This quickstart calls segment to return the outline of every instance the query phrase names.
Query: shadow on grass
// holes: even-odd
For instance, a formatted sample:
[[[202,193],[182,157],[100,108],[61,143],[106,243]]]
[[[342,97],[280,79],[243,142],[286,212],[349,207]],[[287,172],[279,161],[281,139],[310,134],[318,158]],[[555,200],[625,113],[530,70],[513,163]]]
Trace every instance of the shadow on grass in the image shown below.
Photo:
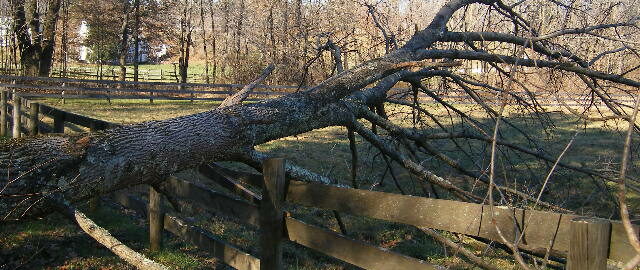
[[[76,226],[58,214],[52,214],[43,219],[4,226],[0,234],[0,269],[135,269],[84,233]],[[163,250],[156,252],[148,252],[148,234],[145,222],[138,217],[129,215],[108,206],[102,206],[95,212],[87,212],[88,216],[100,226],[108,230],[116,238],[131,248],[144,254],[152,259],[164,264],[172,269],[210,269],[217,266],[215,260],[205,260],[207,255],[186,244],[180,240],[167,235]]]

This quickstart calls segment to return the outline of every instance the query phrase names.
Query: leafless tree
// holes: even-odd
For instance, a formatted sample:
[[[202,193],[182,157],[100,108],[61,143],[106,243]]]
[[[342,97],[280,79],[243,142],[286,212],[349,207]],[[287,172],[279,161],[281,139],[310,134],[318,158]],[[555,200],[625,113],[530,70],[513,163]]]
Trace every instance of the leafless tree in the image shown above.
[[[22,0],[10,0],[13,13],[13,30],[17,39],[20,52],[20,61],[23,69],[23,73],[27,75],[48,76],[53,64],[53,59],[55,44],[56,25],[58,20],[61,4],[61,0],[52,0],[46,2],[46,9],[42,7],[43,2],[35,0],[28,1]]]

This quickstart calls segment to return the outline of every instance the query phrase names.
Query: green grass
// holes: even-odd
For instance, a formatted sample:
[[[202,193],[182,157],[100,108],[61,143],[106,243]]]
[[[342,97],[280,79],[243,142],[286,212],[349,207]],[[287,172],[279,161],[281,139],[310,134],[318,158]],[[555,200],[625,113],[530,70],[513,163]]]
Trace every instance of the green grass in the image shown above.
[[[111,101],[111,105],[107,100],[99,99],[67,99],[63,105],[60,99],[45,99],[40,102],[70,111],[75,112],[91,117],[108,121],[125,124],[137,123],[145,121],[160,120],[209,110],[217,106],[221,102],[215,101],[201,101],[193,102],[186,100],[155,100],[151,105],[148,100],[130,99],[115,99]]]
[[[43,219],[31,221],[25,223],[4,225],[0,231],[0,269],[75,269],[134,269],[81,231],[77,226],[57,214],[52,214]],[[163,263],[173,269],[202,269],[215,266],[216,262],[208,259],[205,254],[175,238],[166,238],[164,250],[157,252],[149,252],[148,247],[148,237],[147,226],[144,220],[121,211],[114,206],[104,205],[95,212],[86,211],[87,215],[99,225],[110,231],[112,235],[128,246],[146,255]]]
[[[549,127],[527,115],[514,110],[508,110],[506,115],[545,148],[549,156],[556,158],[577,131],[576,139],[562,161],[574,165],[615,171],[619,163],[625,125],[615,121],[586,125],[574,117],[558,112],[551,112],[546,114],[554,125]],[[331,127],[281,139],[258,146],[257,149],[286,159],[348,185],[350,181],[350,152],[345,127]],[[416,229],[406,226],[363,217],[345,215],[343,219],[350,237],[390,249],[401,253],[456,269],[471,269],[473,266]],[[60,108],[97,118],[125,124],[164,119],[209,110],[217,104],[212,102],[160,101],[150,104],[144,100],[114,100],[111,105],[102,100],[67,100],[65,105],[56,100],[44,101]],[[612,183],[598,183],[585,176],[560,167],[554,173],[542,198],[574,210],[579,214],[616,218],[613,200],[602,189],[603,185],[612,189]],[[504,153],[498,156],[498,182],[536,195],[551,165],[500,147]],[[388,173],[383,177],[384,162],[370,144],[357,137],[360,162],[358,170],[358,181],[362,189],[399,193]],[[198,224],[223,239],[234,244],[251,253],[258,254],[256,232],[232,221],[215,216],[199,215],[191,218]],[[285,249],[285,260],[290,269],[352,269],[354,268],[322,254],[293,244],[286,244]],[[438,140],[431,142],[435,147],[468,168],[487,168],[489,155],[486,143],[478,141],[458,141],[464,150],[473,152],[475,159],[468,159],[450,140]],[[178,244],[178,240],[171,243],[168,249],[150,255],[155,259],[181,269],[197,269],[208,262],[198,255],[192,255],[194,248]],[[308,223],[340,231],[331,211],[300,207],[291,207],[292,214]],[[475,240],[463,239],[461,244],[472,248],[479,255],[504,269],[516,269],[515,264],[508,254],[498,251],[483,253],[485,246]],[[459,173],[427,155],[418,155],[424,166],[459,185],[471,187],[472,183],[461,177]],[[426,196],[420,184],[398,165],[393,164],[398,179],[408,194]],[[500,136],[505,140],[529,148],[535,148],[518,132],[503,123]],[[453,131],[459,131],[463,128],[459,119],[448,117],[448,112],[436,106],[426,106],[429,111],[442,117],[447,128]],[[476,117],[482,126],[491,131],[494,124],[493,120],[485,117],[473,106],[460,106],[463,110]],[[395,106],[388,106],[388,113],[398,122],[407,127],[411,126],[409,114]],[[640,199],[635,195],[629,195],[633,211],[637,212]],[[430,133],[440,132],[431,121],[421,128]],[[125,230],[137,231],[131,224],[122,224]],[[134,235],[130,237],[144,242],[146,235]],[[511,201],[515,205],[530,205],[532,202]],[[120,221],[116,218],[110,226],[117,228]],[[631,176],[638,176],[638,169],[632,169]],[[447,198],[452,198],[441,190],[440,194]],[[375,184],[384,178],[384,185]],[[118,263],[117,259],[104,264]],[[24,241],[18,245],[27,245]],[[640,165],[636,160],[634,166]],[[142,249],[146,246],[136,246]]]
[[[150,78],[155,80],[159,79],[162,71],[164,82],[177,82],[173,74],[178,71],[178,67],[171,63],[164,64],[139,64],[139,80],[144,81]],[[204,82],[205,64],[201,62],[197,62],[189,64],[187,75],[188,73],[189,82]],[[100,67],[96,64],[78,63],[71,63],[68,67],[68,72],[82,71],[92,74],[85,79],[95,79]],[[102,68],[103,79],[113,79],[108,76],[117,76],[120,72],[120,66],[116,65],[103,65]],[[133,76],[133,65],[126,65],[128,78]],[[60,68],[58,67],[54,67],[55,72],[59,72]],[[150,73],[150,77],[146,76]],[[132,80],[130,78],[126,80]]]

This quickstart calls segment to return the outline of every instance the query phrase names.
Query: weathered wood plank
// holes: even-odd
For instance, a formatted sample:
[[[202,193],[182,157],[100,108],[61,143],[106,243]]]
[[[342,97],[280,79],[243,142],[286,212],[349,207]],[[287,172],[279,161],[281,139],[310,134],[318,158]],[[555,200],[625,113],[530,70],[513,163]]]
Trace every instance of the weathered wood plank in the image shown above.
[[[263,176],[260,174],[251,173],[233,170],[225,168],[214,163],[210,163],[201,167],[201,171],[208,171],[217,173],[232,179],[243,184],[252,186],[258,188],[262,188],[263,180]]]
[[[570,240],[570,249],[567,262],[567,270],[603,270],[607,269],[607,257],[611,225],[608,220],[592,218],[581,218],[574,218],[571,223]]]
[[[569,249],[569,237],[571,220],[579,216],[566,214],[534,210],[524,210],[524,237],[522,243],[531,249],[543,254],[549,249],[553,255],[566,256]]]
[[[112,123],[102,120],[96,119],[82,115],[61,110],[54,107],[43,104],[39,104],[39,111],[43,114],[48,116],[54,118],[54,128],[54,132],[60,132],[61,127],[63,122],[67,122],[75,124],[81,126],[89,128],[93,127],[108,128],[112,128],[120,125]],[[59,119],[59,125],[55,124],[55,119]]]
[[[284,220],[286,220],[286,228],[289,240],[304,246],[311,248],[356,266],[366,269],[440,269],[439,267],[420,260],[399,254],[361,242],[349,239],[337,233],[313,226],[289,217]]]
[[[165,213],[163,223],[164,229],[204,250],[210,252],[214,257],[219,258],[222,262],[240,270],[258,270],[260,265],[260,260],[217,238],[207,231],[195,226],[190,225],[176,217]],[[143,215],[147,216],[148,206],[142,199],[136,196],[127,194],[121,191],[113,193],[114,200],[125,207],[133,210]]]
[[[349,214],[366,216],[383,220],[465,234],[501,242],[502,240],[491,221],[490,206],[446,200],[442,200],[386,193],[335,187],[314,183],[307,183],[291,180],[286,200],[309,207],[315,207],[335,210]],[[548,251],[555,256],[567,256],[570,245],[569,239],[571,220],[580,216],[533,210],[524,210],[498,206],[493,208],[496,223],[500,228],[507,241],[513,243],[515,239],[520,239],[519,245],[523,248],[543,255]],[[608,257],[613,260],[626,262],[636,255],[628,240],[621,224],[616,221],[612,221],[611,238]]]
[[[263,172],[264,177],[263,194],[260,206],[260,246],[261,270],[275,270],[284,269],[283,264],[283,243],[284,213],[282,208],[286,191],[285,166],[285,161],[281,158],[272,158],[266,160],[263,164]]]
[[[34,136],[38,134],[39,133],[38,129],[39,125],[38,126],[39,118],[38,120],[39,112],[39,108],[38,103],[31,103],[29,107],[30,108],[29,117],[28,127],[29,131],[29,135]]]
[[[147,95],[124,95],[102,94],[79,94],[75,95],[65,94],[29,94],[27,93],[22,96],[32,98],[60,98],[64,100],[67,99],[143,99],[145,100],[151,97]],[[211,101],[221,101],[225,98],[199,98],[201,97],[190,98],[170,96],[153,96],[153,99],[158,100],[188,100]],[[244,101],[259,101],[263,99],[257,98],[249,98]]]
[[[171,215],[165,215],[164,222],[164,226],[166,230],[195,245],[196,246],[211,253],[215,257],[219,259],[228,265],[240,270],[256,270],[260,269],[260,260],[223,241],[217,238],[208,232],[195,226],[189,225],[183,221]]]
[[[164,200],[162,194],[158,192],[154,188],[150,186],[149,189],[149,208],[148,212],[149,226],[150,251],[158,251],[161,249],[163,240],[162,237],[164,226],[163,227],[165,214],[164,211]]]
[[[89,83],[111,85],[143,85],[166,86],[200,87],[203,88],[242,88],[246,85],[240,84],[213,84],[191,83],[183,83],[185,84],[168,82],[146,82],[122,81],[100,80],[91,80],[75,79],[63,78],[41,77],[12,76],[4,75],[0,75],[0,80],[14,81],[43,81],[69,83]],[[259,84],[255,88],[280,89],[297,89],[299,86],[272,86]]]
[[[494,206],[493,208],[487,205],[482,205],[481,220],[480,230],[477,236],[488,239],[496,240],[501,238],[497,229],[499,227],[501,235],[511,243],[514,243],[520,236],[522,234],[523,226],[524,211],[521,209],[512,208],[503,206]]]
[[[262,175],[257,175],[260,179],[259,182],[251,178],[244,178],[241,176],[247,176],[242,174],[233,174],[234,171],[222,168],[216,165],[203,165],[199,167],[199,173],[206,178],[211,180],[219,185],[240,196],[254,203],[259,204],[261,197],[260,195],[255,193],[248,189],[236,180],[245,180],[244,183],[257,184],[261,189],[262,185]]]
[[[176,195],[198,204],[206,209],[223,214],[236,220],[246,225],[257,226],[259,225],[259,211],[257,206],[244,201],[233,198],[221,193],[197,184],[182,180],[175,177],[171,177],[166,181],[167,189],[172,191]]]
[[[123,191],[117,191],[112,194],[112,198],[118,203],[126,208],[131,209],[135,211],[139,214],[144,216],[148,216],[148,207],[146,202],[140,198],[133,195],[127,194]]]
[[[478,236],[482,218],[483,205],[455,201],[441,200],[379,192],[335,187],[313,183],[306,183],[298,181],[290,181],[286,200],[310,207],[326,208],[349,214],[367,216],[384,220],[437,229]]]

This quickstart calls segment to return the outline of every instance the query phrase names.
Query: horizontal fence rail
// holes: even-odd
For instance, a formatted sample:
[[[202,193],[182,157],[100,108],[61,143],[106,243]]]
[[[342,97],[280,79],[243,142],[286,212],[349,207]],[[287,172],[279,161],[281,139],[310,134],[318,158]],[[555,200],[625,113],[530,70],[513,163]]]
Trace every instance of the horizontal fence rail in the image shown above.
[[[177,217],[169,214],[165,214],[163,224],[164,229],[198,247],[209,252],[215,257],[219,259],[224,263],[237,269],[246,270],[256,270],[260,269],[260,260],[257,258],[224,241],[219,239],[207,231],[195,226],[191,225]],[[134,210],[138,213],[147,216],[148,214],[149,205],[142,199],[136,196],[120,192],[115,192],[112,197],[116,202],[127,208]]]
[[[246,85],[242,84],[214,84],[192,83],[150,82],[116,81],[110,80],[88,80],[61,78],[13,76],[0,75],[0,87],[36,91],[44,91],[48,93],[22,93],[23,96],[48,98],[119,99],[149,99],[152,103],[154,99],[163,100],[191,100],[220,101]],[[508,103],[514,105],[519,104],[523,105],[575,107],[605,106],[603,102],[595,99],[590,95],[572,94],[565,94],[557,96],[544,92],[537,93],[517,92],[510,92]],[[467,91],[460,89],[430,89],[431,93],[446,102],[462,105],[478,105]],[[265,89],[269,91],[254,91],[248,101],[257,101],[264,98],[278,97],[287,93],[306,90],[297,86],[275,85],[257,85],[256,89]],[[503,100],[501,93],[484,89],[472,94],[488,105],[501,105]],[[634,104],[634,97],[626,93],[608,94],[608,101],[622,106],[630,106]],[[400,100],[413,99],[413,90],[409,88],[392,88],[389,93],[389,99],[394,100]],[[417,99],[423,103],[438,103],[435,99],[422,92],[418,92]],[[63,85],[35,85],[28,83],[55,83]],[[203,97],[198,97],[194,95],[208,95]],[[171,89],[153,89],[162,87]],[[69,86],[73,83],[77,86]],[[535,96],[535,101],[531,98]]]

